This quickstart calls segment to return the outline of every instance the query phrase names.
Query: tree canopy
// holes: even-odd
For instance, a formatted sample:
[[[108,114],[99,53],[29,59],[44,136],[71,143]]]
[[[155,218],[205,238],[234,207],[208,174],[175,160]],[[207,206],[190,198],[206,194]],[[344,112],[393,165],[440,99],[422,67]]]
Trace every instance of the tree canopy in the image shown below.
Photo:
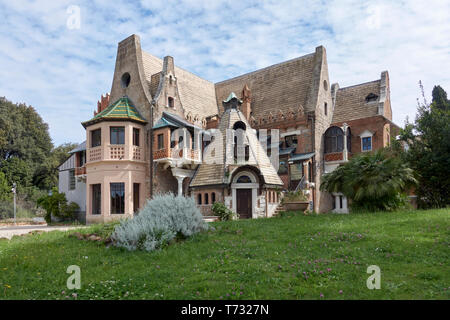
[[[13,103],[5,98],[0,97],[0,162],[1,184],[6,184],[9,191],[13,182],[17,182],[17,190],[19,194],[32,195],[37,190],[49,190],[57,185],[58,177],[58,171],[57,167],[68,157],[68,152],[76,146],[76,144],[68,143],[54,148],[48,130],[48,126],[32,106],[28,106],[22,103]]]
[[[414,170],[418,178],[419,182],[417,189],[418,201],[418,205],[423,208],[436,207],[444,207],[450,205],[450,102],[447,98],[447,93],[439,86],[434,86],[432,93],[433,100],[431,104],[427,104],[424,99],[423,103],[419,104],[417,116],[414,123],[407,123],[404,130],[402,130],[400,138],[409,146],[405,159]]]

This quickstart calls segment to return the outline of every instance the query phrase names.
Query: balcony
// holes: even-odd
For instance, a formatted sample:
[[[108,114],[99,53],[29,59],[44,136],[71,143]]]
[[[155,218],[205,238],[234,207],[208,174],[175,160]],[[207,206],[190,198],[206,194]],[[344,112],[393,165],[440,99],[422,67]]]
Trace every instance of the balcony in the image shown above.
[[[174,148],[166,148],[162,149],[153,151],[153,161],[166,164],[172,166],[174,165],[179,166],[195,164],[199,164],[201,161],[201,157],[197,149],[184,148],[180,149]]]
[[[86,167],[84,166],[80,167],[76,167],[75,170],[75,176],[81,176],[86,175]]]
[[[87,162],[103,161],[114,160],[112,161],[122,160],[141,161],[145,161],[145,155],[144,148],[138,146],[123,144],[115,144],[113,145],[109,144],[104,146],[99,146],[87,149]]]

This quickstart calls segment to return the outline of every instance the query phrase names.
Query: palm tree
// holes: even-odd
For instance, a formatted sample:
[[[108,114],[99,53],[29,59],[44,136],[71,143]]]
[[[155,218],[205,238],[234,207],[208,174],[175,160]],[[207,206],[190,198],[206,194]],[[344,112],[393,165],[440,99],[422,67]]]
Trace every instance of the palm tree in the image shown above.
[[[370,153],[362,153],[353,157],[346,163],[337,168],[333,171],[323,176],[320,189],[330,192],[341,192],[350,199],[351,199],[354,207],[358,207],[370,210],[393,210],[406,203],[404,194],[408,187],[417,183],[412,170],[404,163],[400,157],[396,156],[391,152],[383,149]]]

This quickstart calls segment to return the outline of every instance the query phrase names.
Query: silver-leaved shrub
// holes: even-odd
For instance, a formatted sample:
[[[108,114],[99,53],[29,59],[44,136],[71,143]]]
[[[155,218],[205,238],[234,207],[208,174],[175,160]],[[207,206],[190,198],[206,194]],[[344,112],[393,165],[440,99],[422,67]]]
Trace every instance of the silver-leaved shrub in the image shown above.
[[[125,248],[129,250],[134,250],[138,249],[142,250],[151,251],[161,248],[177,237],[182,238],[189,237],[198,232],[208,229],[208,225],[203,221],[203,217],[196,205],[194,199],[170,194],[156,195],[152,200],[148,200],[144,208],[140,210],[138,215],[131,219],[122,221],[115,229],[111,236],[111,240],[116,246]]]

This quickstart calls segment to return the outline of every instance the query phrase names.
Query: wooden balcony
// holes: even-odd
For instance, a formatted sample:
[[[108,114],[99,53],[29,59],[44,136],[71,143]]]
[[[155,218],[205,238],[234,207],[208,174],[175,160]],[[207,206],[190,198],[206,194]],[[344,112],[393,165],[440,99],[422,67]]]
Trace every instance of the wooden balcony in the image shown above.
[[[179,165],[197,163],[201,163],[201,158],[199,152],[199,150],[187,148],[179,149],[166,148],[162,149],[153,151],[153,161],[158,162],[167,162],[168,164],[172,164],[176,162]]]
[[[86,173],[86,167],[84,166],[80,167],[76,167],[75,170],[75,176],[79,176],[87,174]]]

